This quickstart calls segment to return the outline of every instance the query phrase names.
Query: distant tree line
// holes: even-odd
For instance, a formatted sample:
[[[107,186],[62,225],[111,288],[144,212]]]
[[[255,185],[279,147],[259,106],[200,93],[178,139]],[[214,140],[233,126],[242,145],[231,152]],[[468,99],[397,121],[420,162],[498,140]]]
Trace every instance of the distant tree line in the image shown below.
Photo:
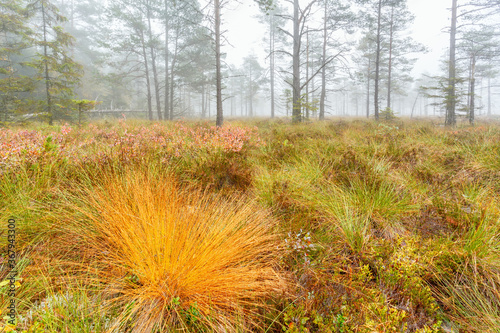
[[[170,120],[182,117],[216,117],[216,125],[222,125],[224,116],[255,116],[265,100],[271,118],[278,115],[289,116],[295,123],[311,118],[325,119],[335,108],[337,113],[378,118],[392,116],[398,111],[393,99],[407,96],[413,85],[420,84],[414,106],[420,96],[433,101],[435,106],[443,110],[447,125],[455,125],[457,114],[465,114],[472,124],[477,108],[477,81],[484,78],[488,80],[488,113],[491,113],[491,81],[497,76],[498,34],[493,24],[500,9],[500,1],[451,0],[450,53],[445,63],[446,75],[425,78],[416,83],[410,73],[419,53],[425,52],[427,48],[409,37],[408,31],[414,19],[405,0],[273,0],[247,0],[245,4],[257,4],[261,10],[260,22],[268,29],[261,43],[267,54],[264,65],[254,54],[246,55],[240,67],[225,63],[224,13],[230,10],[227,0],[119,0],[104,2],[93,0],[0,0],[0,121],[8,121],[22,115],[34,115],[51,123],[55,120],[81,120],[83,99],[102,103],[102,107],[112,109],[144,109],[148,119]],[[350,105],[355,105],[355,112],[348,110]]]

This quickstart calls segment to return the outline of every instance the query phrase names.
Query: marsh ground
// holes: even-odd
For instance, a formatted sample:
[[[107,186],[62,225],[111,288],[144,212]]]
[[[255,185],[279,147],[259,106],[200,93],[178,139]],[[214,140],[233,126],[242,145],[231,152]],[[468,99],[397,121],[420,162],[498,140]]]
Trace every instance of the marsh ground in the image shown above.
[[[202,122],[153,123],[135,121],[97,122],[80,128],[67,126],[0,129],[0,218],[4,226],[11,217],[16,220],[17,315],[14,327],[5,316],[1,325],[5,331],[30,332],[152,332],[159,331],[272,332],[492,332],[500,329],[500,125],[490,124],[446,129],[429,122],[396,121],[385,123],[334,120],[293,125],[283,120],[233,121],[218,129]],[[2,228],[1,315],[8,313],[7,227]]]

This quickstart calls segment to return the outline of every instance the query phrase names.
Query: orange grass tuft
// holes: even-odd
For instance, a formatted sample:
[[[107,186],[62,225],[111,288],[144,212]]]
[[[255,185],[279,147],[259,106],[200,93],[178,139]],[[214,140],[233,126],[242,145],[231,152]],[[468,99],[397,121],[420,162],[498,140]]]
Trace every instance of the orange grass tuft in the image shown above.
[[[180,327],[186,328],[186,320],[207,326],[216,331],[243,325],[249,327],[255,322],[258,307],[265,306],[265,299],[272,293],[283,289],[283,282],[274,269],[277,256],[279,237],[274,231],[275,224],[268,214],[249,201],[234,197],[229,199],[200,190],[181,189],[172,176],[154,177],[143,171],[129,171],[120,176],[106,176],[102,184],[82,189],[82,196],[76,196],[70,210],[78,212],[75,224],[69,229],[83,236],[91,251],[95,253],[94,265],[99,267],[97,280],[109,297],[111,308],[121,308],[121,314],[115,328],[143,332]]]

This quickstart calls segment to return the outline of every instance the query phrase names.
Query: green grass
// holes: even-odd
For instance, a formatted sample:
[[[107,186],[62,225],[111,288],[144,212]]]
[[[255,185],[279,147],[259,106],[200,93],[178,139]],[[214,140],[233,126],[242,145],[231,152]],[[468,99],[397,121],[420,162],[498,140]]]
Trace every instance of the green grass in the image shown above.
[[[235,121],[219,132],[203,122],[152,124],[144,121],[98,122],[79,130],[60,126],[33,126],[33,134],[23,134],[35,153],[4,153],[13,147],[0,146],[6,164],[0,164],[0,220],[16,219],[19,274],[17,332],[158,332],[162,331],[237,332],[490,332],[500,331],[500,125],[492,124],[446,129],[429,122],[401,121],[386,123],[333,120],[296,125],[280,120]],[[184,264],[175,266],[154,258],[167,248]],[[182,214],[183,234],[168,228],[166,222]],[[209,245],[223,233],[230,244],[219,251]],[[185,263],[197,263],[198,270],[178,275]],[[6,261],[6,229],[2,229],[2,261]],[[4,314],[10,298],[1,294],[0,309]],[[3,281],[9,271],[4,263],[0,272]],[[20,147],[26,144],[17,137],[11,141]],[[6,332],[11,329],[2,318],[0,325]],[[175,199],[175,188],[187,199]],[[194,246],[204,238],[208,247]],[[187,234],[198,235],[190,240]]]

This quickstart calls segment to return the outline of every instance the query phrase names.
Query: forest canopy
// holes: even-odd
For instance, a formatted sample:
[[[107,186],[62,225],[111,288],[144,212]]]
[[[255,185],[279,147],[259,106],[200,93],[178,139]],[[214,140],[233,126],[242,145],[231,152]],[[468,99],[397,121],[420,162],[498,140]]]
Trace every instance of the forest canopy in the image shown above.
[[[397,115],[416,116],[444,116],[447,124],[453,125],[460,116],[473,123],[476,114],[491,116],[494,111],[498,53],[498,32],[495,25],[500,7],[499,1],[450,1],[451,25],[443,28],[449,33],[450,47],[440,60],[443,72],[413,77],[412,69],[419,56],[427,51],[427,47],[416,41],[410,33],[415,16],[410,10],[407,0],[265,0],[243,1],[260,9],[258,22],[267,29],[258,48],[267,55],[264,60],[255,53],[246,54],[238,66],[225,61],[225,50],[231,46],[224,16],[235,8],[229,1],[123,0],[104,2],[93,0],[1,0],[0,8],[0,119],[3,123],[31,119],[46,121],[78,121],[81,117],[79,100],[92,100],[104,114],[121,115],[125,111],[147,119],[169,120],[185,117],[216,118],[220,126],[224,117],[285,116],[296,122],[311,118],[323,119],[328,116],[393,117]]]

